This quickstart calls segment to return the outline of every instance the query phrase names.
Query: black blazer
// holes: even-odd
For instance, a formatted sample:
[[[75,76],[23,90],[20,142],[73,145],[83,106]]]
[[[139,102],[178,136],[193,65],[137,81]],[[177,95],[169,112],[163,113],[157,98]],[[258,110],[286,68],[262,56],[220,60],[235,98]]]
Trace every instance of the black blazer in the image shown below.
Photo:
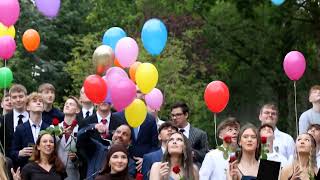
[[[5,149],[6,156],[9,156],[10,151],[12,143],[13,136],[14,130],[14,124],[13,115],[13,111],[11,111],[6,114],[6,115],[1,117],[0,122],[0,138],[1,144]],[[5,118],[5,122],[4,124],[4,120]]]
[[[76,118],[78,122],[79,128],[80,129],[87,125],[89,123],[86,123],[86,118],[83,117],[85,115],[82,113],[82,109],[77,115]],[[94,108],[93,111],[92,115],[90,115],[92,116],[96,114],[96,110]],[[87,118],[91,117],[90,116],[88,117]]]
[[[195,155],[194,157],[194,161],[198,166],[200,165],[201,167],[202,161],[203,161],[205,156],[208,151],[208,141],[207,134],[202,130],[194,127],[190,125],[189,136],[189,138],[188,138],[193,151]]]

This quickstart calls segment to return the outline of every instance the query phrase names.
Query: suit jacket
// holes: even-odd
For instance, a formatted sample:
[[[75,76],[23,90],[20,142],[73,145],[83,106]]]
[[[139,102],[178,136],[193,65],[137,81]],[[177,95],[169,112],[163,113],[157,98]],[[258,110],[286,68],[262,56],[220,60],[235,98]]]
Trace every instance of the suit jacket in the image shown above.
[[[159,145],[158,136],[157,125],[154,116],[148,113],[145,120],[144,121],[140,126],[140,127],[137,140],[135,137],[133,128],[131,128],[131,141],[132,139],[131,145],[132,145],[129,150],[129,153],[131,157],[135,156],[139,157],[143,157],[144,154],[155,151],[159,148],[158,143]],[[121,122],[123,122],[127,123],[126,119],[125,118],[124,111],[120,112],[118,112],[113,114],[113,119],[117,119]]]
[[[141,169],[144,178],[145,180],[149,179],[149,173],[151,169],[153,163],[157,162],[161,162],[163,156],[163,152],[161,147],[159,150],[149,153],[144,155],[143,158],[142,171]]]
[[[193,151],[195,155],[194,158],[194,162],[199,166],[201,166],[202,161],[203,161],[205,156],[208,151],[208,142],[207,135],[204,131],[199,129],[192,126],[190,126],[189,137],[190,138],[188,138],[191,145]]]
[[[37,142],[34,142],[32,131],[29,121],[26,122],[17,126],[13,136],[12,146],[10,156],[12,159],[15,165],[17,165],[21,168],[28,163],[28,161],[29,157],[19,157],[18,155],[20,150],[21,150],[26,147],[28,147],[29,143],[35,144]],[[41,130],[43,130],[50,126],[44,122],[42,122],[40,129]]]
[[[58,118],[59,122],[62,122],[64,119],[64,114],[58,109],[54,107],[52,107],[52,108],[49,112],[43,111],[42,114],[42,120],[47,124],[51,125],[53,120],[53,118]]]
[[[5,149],[5,153],[8,157],[10,154],[12,144],[13,134],[14,132],[13,111],[11,111],[6,114],[6,115],[1,117],[0,122],[0,138],[1,144]],[[5,118],[5,122],[4,124],[4,120]]]
[[[83,114],[82,110],[77,114],[76,118],[78,122],[79,128],[80,129],[84,127],[85,127],[86,124],[89,124],[87,123],[86,122],[86,118],[84,118],[84,114]],[[94,109],[93,108],[93,112],[91,116],[95,115],[96,114],[96,110]]]

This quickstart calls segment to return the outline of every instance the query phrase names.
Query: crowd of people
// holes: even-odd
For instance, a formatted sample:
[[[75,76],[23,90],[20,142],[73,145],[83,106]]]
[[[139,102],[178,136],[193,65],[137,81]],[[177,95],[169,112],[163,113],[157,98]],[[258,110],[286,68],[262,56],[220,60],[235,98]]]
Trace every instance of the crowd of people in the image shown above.
[[[67,97],[62,112],[53,106],[55,99],[55,88],[52,84],[46,83],[39,86],[38,91],[28,94],[26,88],[20,84],[14,84],[4,95],[1,102],[2,114],[0,121],[0,138],[1,142],[0,165],[0,180],[7,180],[63,180],[94,180],[128,180],[132,179],[171,180],[247,180],[262,179],[299,180],[320,179],[318,172],[320,164],[320,85],[312,86],[309,93],[309,100],[312,104],[312,108],[304,112],[299,119],[299,134],[296,141],[288,134],[277,129],[278,111],[276,104],[268,103],[263,105],[258,116],[260,123],[259,127],[249,124],[241,124],[235,117],[229,117],[220,122],[216,130],[216,135],[223,143],[210,151],[208,144],[208,140],[206,132],[193,126],[189,122],[190,111],[186,103],[178,102],[171,107],[170,120],[164,121],[158,117],[158,110],[150,109],[142,125],[135,128],[130,127],[127,122],[124,111],[116,112],[112,111],[112,103],[107,101],[99,104],[94,104],[86,97],[83,87],[80,92],[79,99],[74,96]],[[144,100],[144,95],[137,89],[136,98]]]

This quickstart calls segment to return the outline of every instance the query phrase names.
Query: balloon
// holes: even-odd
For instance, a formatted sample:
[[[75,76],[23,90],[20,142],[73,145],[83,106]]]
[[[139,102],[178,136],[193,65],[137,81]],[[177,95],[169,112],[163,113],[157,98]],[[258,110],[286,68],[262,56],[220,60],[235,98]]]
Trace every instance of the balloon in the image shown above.
[[[0,22],[4,25],[8,27],[15,24],[18,19],[20,12],[20,8],[18,0],[0,0]]]
[[[6,88],[10,87],[13,80],[13,75],[12,71],[8,68],[7,67],[4,67],[0,68],[0,88]]]
[[[290,51],[285,57],[283,63],[283,67],[286,74],[290,79],[295,81],[300,79],[304,73],[306,66],[305,58],[304,58],[303,54],[298,51]]]
[[[117,111],[120,111],[127,107],[135,98],[136,96],[136,89],[135,85],[131,80],[127,78],[128,79],[123,79],[118,82],[119,83],[114,84],[110,87],[111,95],[111,99],[113,103],[113,105]]]
[[[286,1],[284,0],[271,0],[273,4],[278,6],[284,3]]]
[[[135,99],[126,109],[125,107],[125,117],[128,123],[131,127],[135,128],[141,125],[144,121],[147,115],[147,110],[146,106],[143,101],[139,99]]]
[[[114,54],[111,47],[106,45],[100,45],[100,46],[96,48],[93,54],[92,60],[93,62],[94,67],[96,70],[96,74],[102,75],[106,70],[112,66],[114,59]]]
[[[103,44],[106,45],[110,46],[114,51],[116,46],[116,45],[118,41],[122,38],[127,36],[125,31],[119,27],[111,27],[113,28],[109,28],[104,34],[103,39]]]
[[[135,62],[135,63],[131,65],[129,71],[130,79],[134,82],[135,82],[135,78],[136,70],[141,63],[142,62]]]
[[[159,89],[155,88],[151,91],[151,92],[145,95],[145,99],[147,106],[154,110],[160,110],[161,106],[163,102],[163,97],[162,93]]]
[[[1,58],[5,60],[6,60],[10,59],[13,55],[16,49],[16,44],[14,40],[11,36],[2,36],[4,37],[0,37],[0,58]]]
[[[103,79],[100,76],[96,75],[91,75],[87,77],[84,82],[84,91],[86,96],[94,103],[98,104],[104,102],[105,99],[107,95],[107,85]]]
[[[204,95],[204,99],[206,104],[210,111],[215,112],[213,113],[218,113],[224,110],[228,103],[229,99],[229,92],[228,88],[225,83],[224,83],[221,81],[212,81],[212,82],[208,84],[205,90]]]
[[[123,69],[124,67],[123,68],[117,59],[116,57],[114,60],[114,65]]]
[[[28,29],[28,30],[24,32],[22,39],[23,44],[26,50],[30,52],[33,52],[37,50],[40,44],[40,36],[38,32],[36,30],[32,29]]]
[[[136,78],[136,82],[138,86],[142,93],[146,94],[150,92],[156,85],[158,81],[158,72],[156,68],[153,64],[149,63],[144,63],[140,65],[139,66],[136,71],[135,78]]]
[[[153,56],[159,55],[163,50],[166,44],[167,40],[167,31],[166,27],[161,20],[157,19],[149,19],[143,26],[141,36],[142,42],[144,47],[147,51],[147,52]]]
[[[104,78],[107,83],[109,87],[113,86],[113,85],[118,83],[120,80],[124,79],[128,79],[128,76],[126,72],[122,69],[118,67],[111,67],[111,69],[110,67],[106,73],[105,78]]]
[[[35,0],[36,5],[39,12],[50,19],[51,19],[57,16],[58,12],[59,12],[60,4],[61,3],[60,0]]]
[[[15,38],[15,29],[13,25],[9,27],[7,27],[1,23],[0,24],[0,37],[5,36],[12,36],[10,37]]]
[[[123,37],[125,38],[120,39],[117,44],[115,50],[115,54],[121,66],[126,67],[130,67],[136,60],[138,56],[138,52],[139,50],[138,46],[136,42],[133,38],[127,37]]]

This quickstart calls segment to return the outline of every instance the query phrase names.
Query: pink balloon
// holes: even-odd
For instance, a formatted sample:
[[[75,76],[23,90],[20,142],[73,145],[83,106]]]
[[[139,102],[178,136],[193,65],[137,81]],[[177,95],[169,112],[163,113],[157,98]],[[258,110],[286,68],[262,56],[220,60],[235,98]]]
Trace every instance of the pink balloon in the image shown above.
[[[145,99],[146,103],[148,106],[149,107],[154,110],[160,110],[160,108],[163,102],[163,95],[161,91],[159,89],[155,88],[151,91],[151,92],[146,95],[145,94]]]
[[[125,67],[129,67],[137,60],[138,56],[139,49],[137,44],[135,40],[133,38],[127,37],[123,37],[125,38],[121,38],[116,45],[115,52],[115,54],[121,66]]]
[[[134,83],[129,79],[122,79],[117,83],[110,87],[111,98],[113,105],[117,111],[121,111],[122,110],[132,103],[136,96],[136,87]]]
[[[16,49],[16,44],[14,40],[11,36],[2,36],[4,37],[0,37],[0,58],[4,59],[2,60],[7,60],[11,58],[13,55]]]
[[[110,87],[117,83],[121,80],[124,79],[128,79],[128,75],[127,74],[122,68],[116,67],[112,67],[108,69],[105,76],[103,77],[104,79],[107,83],[109,87]]]
[[[306,66],[306,62],[304,57],[303,54],[298,51],[290,51],[285,57],[283,63],[283,67],[286,74],[290,79],[295,81],[300,79],[304,73],[305,71]]]
[[[18,0],[0,0],[0,22],[3,24],[8,27],[15,24],[19,17],[20,12],[20,8]]]

